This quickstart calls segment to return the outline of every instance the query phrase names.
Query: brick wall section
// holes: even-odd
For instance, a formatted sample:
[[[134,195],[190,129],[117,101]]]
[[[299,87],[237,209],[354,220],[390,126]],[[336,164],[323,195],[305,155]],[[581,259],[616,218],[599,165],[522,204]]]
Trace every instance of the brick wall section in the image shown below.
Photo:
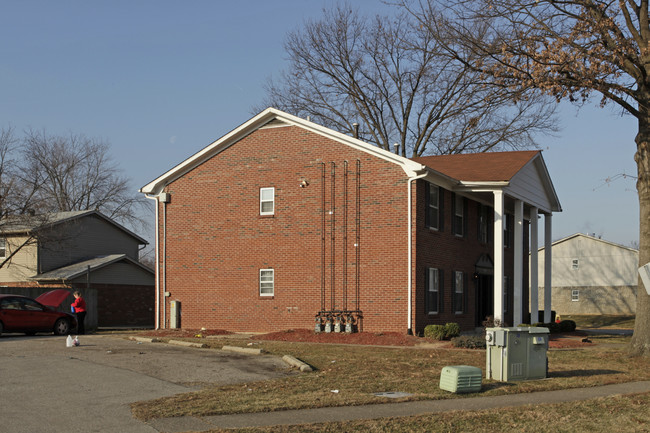
[[[362,331],[407,331],[407,178],[400,166],[297,127],[280,127],[257,130],[168,185],[164,191],[171,194],[171,203],[160,205],[160,258],[166,247],[166,272],[160,269],[160,276],[167,275],[164,288],[171,296],[164,299],[166,320],[162,327],[169,327],[169,300],[181,301],[181,327],[219,329],[235,331],[269,331],[296,328],[313,328],[315,315],[322,309],[360,309],[363,313]],[[414,247],[413,331],[421,332],[428,323],[458,322],[464,331],[475,327],[476,302],[473,275],[476,262],[483,252],[493,257],[492,244],[481,244],[477,239],[477,202],[468,201],[468,235],[461,240],[451,233],[451,206],[445,208],[445,232],[436,232],[424,227],[424,182],[418,180],[413,187],[413,221],[418,240]],[[424,270],[428,266],[445,270],[445,302],[451,302],[451,271],[464,271],[468,280],[467,306],[463,314],[456,315],[447,304],[442,315],[430,316],[424,310]],[[275,215],[259,216],[259,188],[275,187]],[[273,297],[259,296],[259,269],[275,270],[275,293]],[[357,192],[360,204],[360,244],[356,246],[356,210]],[[506,275],[512,275],[512,251],[505,252]],[[360,189],[356,185],[357,159],[360,165]],[[357,265],[360,298],[355,297]],[[445,203],[451,203],[451,192],[445,191]],[[348,164],[347,188],[344,173],[345,160]],[[162,224],[164,218],[167,225],[165,242]],[[345,273],[347,296],[343,296]],[[300,189],[302,179],[309,184]],[[357,247],[361,259],[356,263]],[[347,201],[347,224],[344,210]]]
[[[406,177],[402,169],[396,165],[297,127],[281,127],[258,130],[168,185],[166,192],[171,193],[171,203],[167,204],[166,289],[171,295],[167,300],[181,301],[181,326],[185,328],[218,328],[236,331],[263,331],[313,327],[314,317],[321,309],[322,289],[324,283],[325,309],[341,309],[346,300],[343,296],[343,263],[347,264],[347,309],[355,308],[356,247],[360,250],[358,307],[363,311],[363,331],[404,331],[406,327],[406,308],[407,260],[406,256],[407,216]],[[275,214],[271,217],[259,216],[259,189],[263,187],[275,187]],[[275,272],[275,297],[259,296],[259,269],[272,268]],[[360,245],[356,246],[356,160],[360,160]],[[323,234],[325,239],[325,268],[321,267]],[[344,161],[348,161],[347,189],[345,188]],[[332,297],[332,266],[334,266],[334,293]],[[310,184],[305,188],[298,187],[303,179]],[[347,190],[347,228],[344,215]],[[332,204],[332,178],[334,183],[335,198]],[[322,178],[322,163],[325,163],[325,182]],[[332,220],[333,216],[335,238],[332,242]],[[322,228],[323,210],[325,214],[325,232]],[[162,230],[160,247],[165,248]],[[169,302],[166,302],[167,316],[169,321]],[[342,249],[347,245],[347,259]],[[332,162],[336,171],[332,177]],[[335,253],[332,261],[332,244]]]

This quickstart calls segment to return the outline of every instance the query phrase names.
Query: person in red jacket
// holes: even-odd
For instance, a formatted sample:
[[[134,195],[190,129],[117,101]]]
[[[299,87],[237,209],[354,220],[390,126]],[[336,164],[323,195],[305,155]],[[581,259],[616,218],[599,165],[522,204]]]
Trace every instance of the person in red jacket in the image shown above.
[[[85,332],[84,322],[86,314],[86,303],[79,291],[74,291],[73,296],[75,297],[75,301],[71,305],[74,309],[77,318],[78,326],[78,334],[82,335],[86,333]]]

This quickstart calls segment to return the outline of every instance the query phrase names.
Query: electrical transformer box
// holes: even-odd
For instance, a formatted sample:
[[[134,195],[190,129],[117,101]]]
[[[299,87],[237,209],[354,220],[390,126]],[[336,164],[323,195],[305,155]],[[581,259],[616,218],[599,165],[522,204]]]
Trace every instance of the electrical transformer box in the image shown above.
[[[487,328],[486,335],[487,352],[486,357],[486,378],[505,381],[539,379],[546,378],[548,369],[547,353],[549,328],[537,327],[514,327],[512,328]]]

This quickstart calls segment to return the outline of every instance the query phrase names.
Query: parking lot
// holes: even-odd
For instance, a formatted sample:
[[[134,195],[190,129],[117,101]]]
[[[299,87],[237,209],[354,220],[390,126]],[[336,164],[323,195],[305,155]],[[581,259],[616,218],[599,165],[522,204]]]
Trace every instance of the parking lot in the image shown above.
[[[44,336],[1,335],[0,343],[0,432],[157,432],[154,428],[131,417],[129,403],[195,390],[207,384],[231,384],[262,380],[292,374],[279,358],[271,356],[253,356],[206,349],[189,348],[158,343],[141,343],[110,335],[80,335],[80,347],[66,347],[66,337]]]

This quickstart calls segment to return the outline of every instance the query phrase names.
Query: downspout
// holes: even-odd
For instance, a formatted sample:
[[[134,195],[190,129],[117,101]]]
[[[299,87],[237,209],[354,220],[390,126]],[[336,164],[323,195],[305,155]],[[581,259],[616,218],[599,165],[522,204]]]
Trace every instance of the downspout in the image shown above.
[[[155,206],[155,263],[156,269],[155,276],[156,274],[155,291],[156,296],[155,309],[155,328],[156,330],[160,329],[160,286],[160,282],[159,249],[159,205],[158,196],[152,196],[145,194],[145,197],[156,201]]]
[[[408,316],[407,323],[407,335],[413,335],[412,324],[412,276],[413,272],[412,268],[413,260],[413,247],[412,234],[413,230],[412,225],[412,182],[418,179],[424,178],[427,174],[426,172],[409,178],[407,183],[408,193],[407,198],[408,196],[408,220],[407,224],[408,230],[408,292],[407,300],[408,304],[407,312]]]

